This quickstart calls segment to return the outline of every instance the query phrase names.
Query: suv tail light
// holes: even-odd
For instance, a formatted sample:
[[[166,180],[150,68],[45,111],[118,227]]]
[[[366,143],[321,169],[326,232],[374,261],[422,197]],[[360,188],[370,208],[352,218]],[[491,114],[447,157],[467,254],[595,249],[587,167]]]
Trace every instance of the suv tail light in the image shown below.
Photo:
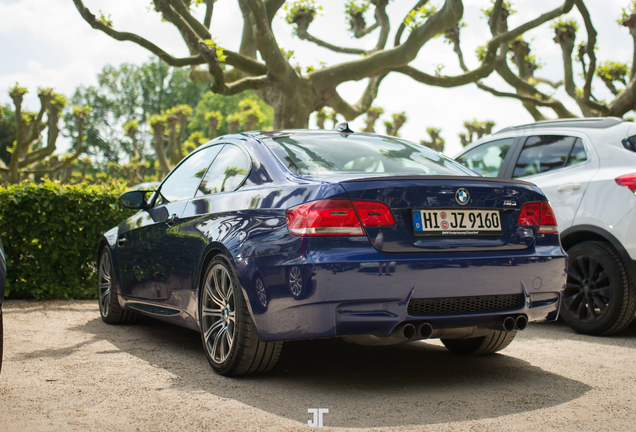
[[[558,228],[556,218],[553,210],[548,202],[544,201],[524,204],[519,215],[518,222],[518,226],[537,226],[538,228],[537,233],[558,233]]]
[[[632,193],[636,194],[636,173],[625,175],[616,178],[615,181],[619,186],[627,187]]]
[[[332,200],[320,200],[299,205],[288,209],[286,213],[286,218],[288,229],[293,235],[302,236],[340,236],[365,235],[364,226],[373,227],[394,225],[395,221],[390,208],[381,202],[365,201]]]

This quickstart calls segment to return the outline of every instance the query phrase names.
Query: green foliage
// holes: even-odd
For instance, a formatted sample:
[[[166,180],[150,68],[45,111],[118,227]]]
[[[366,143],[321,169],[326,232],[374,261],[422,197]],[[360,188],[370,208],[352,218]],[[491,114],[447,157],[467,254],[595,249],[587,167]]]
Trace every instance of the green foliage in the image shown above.
[[[98,19],[100,22],[110,27],[114,26],[113,25],[113,23],[111,19],[111,15],[110,14],[106,16],[104,14],[100,9],[99,11],[100,16]]]
[[[622,12],[621,16],[622,17],[617,20],[617,23],[623,25],[624,23],[629,17],[636,9],[636,0],[631,0],[626,8],[622,8]]]
[[[271,129],[273,125],[273,108],[260,100],[253,91],[247,91],[237,95],[229,96],[218,95],[211,92],[205,93],[196,107],[193,115],[189,118],[188,127],[190,133],[198,131],[207,137],[209,125],[207,115],[211,112],[217,112],[225,118],[228,114],[239,113],[241,110],[239,103],[245,99],[254,100],[258,105],[261,112],[265,115],[265,119],[259,122],[256,126],[256,130],[262,130]],[[228,134],[227,123],[219,121],[217,136]]]
[[[322,11],[322,6],[316,6],[315,1],[313,0],[297,0],[290,4],[288,3],[284,4],[284,9],[287,13],[285,19],[287,23],[292,24],[295,20],[298,15],[302,13],[310,13],[313,19],[318,11]]]
[[[482,46],[478,46],[475,52],[477,58],[480,62],[484,60],[486,56],[487,50],[487,45],[480,45]]]
[[[431,15],[437,12],[437,6],[430,4],[428,4],[413,10],[405,17],[404,22],[407,28],[411,31],[416,28],[420,25]]]
[[[368,113],[377,114],[378,116],[383,114],[384,113],[384,109],[380,107],[373,107],[373,106],[369,108]]]
[[[132,129],[133,130],[137,130],[139,127],[139,123],[134,119],[127,121],[123,126],[124,130],[127,132]]]
[[[369,9],[369,4],[368,0],[364,0],[360,3],[353,0],[350,1],[345,4],[345,11],[347,15],[363,14],[365,12]]]
[[[579,28],[577,21],[573,18],[569,17],[564,17],[551,22],[550,28],[557,30],[565,31],[569,27],[573,28],[575,33]]]
[[[292,50],[285,50],[285,49],[281,47],[280,49],[282,53],[287,59],[287,60],[291,60],[294,56],[295,52]]]
[[[165,123],[167,120],[167,116],[164,114],[154,114],[149,118],[148,122],[151,127],[152,127],[158,124]]]
[[[82,184],[76,185],[64,185],[48,182],[38,185],[24,181],[20,184],[0,187],[0,234],[4,244],[7,260],[7,297],[15,298],[96,298],[96,246],[101,234],[132,214],[130,211],[120,211],[116,199],[124,190],[120,184],[111,184],[100,186]]]
[[[9,150],[13,148],[16,135],[15,113],[9,105],[4,106],[0,105],[0,159],[8,166],[10,162],[10,152]]]
[[[140,125],[137,136],[140,152],[145,159],[153,154],[151,131],[147,124],[149,118],[178,105],[186,104],[193,108],[197,105],[202,95],[209,90],[209,82],[191,82],[188,68],[172,68],[157,58],[153,58],[141,65],[125,63],[117,66],[106,65],[97,76],[98,85],[78,88],[71,100],[71,104],[77,106],[90,105],[93,110],[84,124],[85,142],[85,151],[93,159],[96,169],[104,169],[108,161],[123,163],[135,154],[130,139],[125,138],[125,130],[123,126],[126,122],[134,120]],[[71,112],[66,112],[64,118],[65,136],[76,136],[77,132],[74,119]],[[192,132],[187,129],[186,137]]]
[[[220,111],[216,110],[217,111],[212,111],[205,113],[204,117],[206,121],[211,120],[209,119],[214,118],[218,121],[217,126],[220,126],[223,119],[223,116]]]
[[[625,79],[629,72],[629,68],[627,64],[617,62],[607,61],[606,62],[600,63],[596,70],[596,74],[599,78],[604,79],[610,81],[617,81],[621,82],[625,85]]]
[[[227,57],[224,53],[224,49],[219,46],[213,39],[206,39],[204,42],[209,46],[214,49],[219,62],[224,62],[227,58]]]
[[[9,90],[9,94],[12,95],[12,94],[23,95],[27,93],[28,93],[28,89],[25,87],[21,87],[17,81],[16,84],[12,87]]]
[[[226,118],[226,120],[228,124],[235,123],[240,123],[242,119],[242,117],[241,113],[240,113],[236,112],[238,113],[233,113],[228,115]]]
[[[504,1],[502,5],[502,10],[504,10],[508,11],[508,14],[511,15],[517,12],[516,10],[512,9],[512,2],[506,1]],[[481,9],[481,11],[484,15],[486,18],[490,18],[491,13],[492,14],[494,7],[495,0],[492,0],[492,4],[489,8]]]
[[[397,113],[392,115],[393,118],[395,122],[402,122],[402,123],[406,122],[408,118],[407,117],[405,114],[405,112],[400,112],[402,113]]]

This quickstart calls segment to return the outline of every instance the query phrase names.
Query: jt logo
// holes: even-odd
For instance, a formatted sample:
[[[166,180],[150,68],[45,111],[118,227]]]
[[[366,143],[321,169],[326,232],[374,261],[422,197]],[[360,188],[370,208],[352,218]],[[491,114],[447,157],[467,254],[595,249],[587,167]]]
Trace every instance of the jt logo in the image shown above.
[[[313,414],[313,422],[312,420],[308,420],[308,425],[313,428],[316,427],[322,428],[323,426],[323,414],[329,413],[329,409],[319,408],[321,409],[308,409],[308,413]]]

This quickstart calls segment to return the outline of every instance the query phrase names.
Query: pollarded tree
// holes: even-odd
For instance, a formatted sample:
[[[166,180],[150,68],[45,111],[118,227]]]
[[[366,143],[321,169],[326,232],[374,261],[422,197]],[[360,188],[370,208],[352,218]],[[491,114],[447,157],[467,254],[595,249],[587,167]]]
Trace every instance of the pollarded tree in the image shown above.
[[[482,89],[496,96],[518,99],[536,121],[550,118],[537,108],[542,107],[551,109],[555,116],[561,118],[571,118],[579,116],[567,109],[563,103],[551,94],[556,89],[563,86],[566,94],[576,102],[582,115],[587,117],[604,116],[614,116],[621,117],[636,107],[636,0],[631,0],[629,8],[625,9],[618,23],[628,29],[634,44],[632,67],[609,60],[598,65],[596,55],[596,43],[597,33],[593,25],[591,16],[582,0],[574,0],[575,5],[582,18],[585,31],[585,39],[577,45],[577,33],[581,30],[575,19],[568,17],[554,21],[551,26],[554,32],[554,41],[562,49],[563,76],[553,80],[538,76],[534,73],[542,66],[531,52],[530,44],[519,36],[508,44],[501,46],[495,61],[495,71],[514,89],[514,93],[498,90],[477,81],[477,85]],[[508,16],[514,12],[509,3],[505,2],[500,8],[492,8],[484,11],[489,20],[493,37],[508,33],[507,26]],[[600,78],[615,98],[609,101],[600,100],[593,95],[593,81],[595,77]],[[459,31],[452,42],[462,69],[467,70],[459,44]],[[580,79],[574,71],[577,66],[581,69]],[[478,57],[483,57],[485,50],[478,50]]]
[[[41,88],[37,91],[40,102],[40,109],[37,113],[24,110],[23,105],[24,95],[29,91],[17,83],[10,89],[9,94],[15,106],[14,117],[16,134],[14,143],[10,150],[10,160],[8,166],[0,159],[0,174],[3,180],[12,183],[18,183],[23,179],[33,176],[54,175],[72,166],[80,155],[83,149],[83,125],[90,112],[89,106],[74,108],[72,112],[77,132],[74,152],[61,158],[53,155],[57,148],[57,141],[60,132],[59,125],[60,117],[66,103],[66,98],[49,88]],[[47,132],[46,140],[42,134],[46,128]],[[47,117],[46,122],[42,121],[46,113]]]
[[[430,127],[426,129],[430,137],[430,141],[422,140],[421,139],[420,144],[424,145],[436,151],[440,152],[444,152],[445,141],[440,134],[442,129]]]
[[[476,139],[480,139],[482,136],[491,134],[492,130],[496,123],[491,120],[482,121],[478,121],[475,119],[469,122],[465,120],[464,125],[468,133],[461,133],[458,135],[460,139],[462,146],[465,147],[470,144]]]
[[[147,49],[171,66],[192,66],[191,77],[195,80],[210,80],[212,92],[223,95],[234,95],[248,89],[256,90],[261,98],[275,109],[273,128],[307,128],[310,114],[328,105],[349,121],[367,112],[376,96],[383,77],[392,72],[405,74],[419,82],[435,86],[452,87],[473,83],[487,76],[494,70],[498,52],[527,31],[569,12],[575,0],[564,0],[563,4],[511,30],[493,31],[493,36],[485,45],[483,60],[478,67],[457,76],[444,76],[440,74],[428,74],[410,65],[424,45],[438,35],[447,32],[460,24],[464,9],[462,0],[446,0],[439,9],[426,8],[426,0],[414,1],[413,10],[400,22],[391,47],[389,43],[390,24],[386,9],[390,0],[360,0],[349,4],[347,8],[354,38],[361,38],[377,34],[377,44],[370,50],[335,45],[310,33],[310,27],[318,9],[313,0],[294,1],[286,5],[288,23],[294,26],[299,38],[329,50],[353,55],[352,60],[332,66],[319,68],[307,68],[304,72],[290,63],[289,57],[277,43],[271,24],[275,14],[284,4],[286,0],[238,0],[244,18],[242,35],[239,47],[235,51],[216,45],[211,36],[211,24],[215,0],[151,0],[155,10],[178,29],[189,50],[189,55],[181,58],[173,56],[138,34],[116,30],[112,20],[103,16],[97,17],[86,8],[82,0],[73,0],[82,17],[93,27],[120,41],[131,41]],[[357,103],[344,101],[336,89],[342,83],[364,79],[369,82]],[[206,11],[203,20],[195,19],[192,9],[199,5],[205,5]],[[369,26],[364,19],[365,8],[373,8],[375,23]],[[494,9],[496,17],[502,8],[503,0],[495,0]],[[490,27],[497,30],[494,22]]]

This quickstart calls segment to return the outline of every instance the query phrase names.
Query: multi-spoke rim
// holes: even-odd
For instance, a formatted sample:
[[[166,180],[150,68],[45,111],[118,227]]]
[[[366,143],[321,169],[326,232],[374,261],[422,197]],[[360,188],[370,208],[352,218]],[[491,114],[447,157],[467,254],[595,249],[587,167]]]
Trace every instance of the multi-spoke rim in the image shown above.
[[[204,287],[202,307],[202,329],[206,350],[214,362],[220,364],[224,362],[230,354],[234,341],[236,324],[234,287],[228,270],[222,264],[216,264],[208,274]]]
[[[302,273],[298,267],[295,266],[291,268],[289,275],[289,286],[292,293],[295,297],[301,296],[302,288]]]
[[[255,282],[255,286],[258,298],[262,306],[265,307],[267,306],[267,297],[264,284],[260,278],[257,278]]]
[[[593,323],[599,320],[606,314],[610,304],[611,298],[611,281],[608,272],[598,260],[592,256],[583,255],[577,257],[571,261],[568,267],[568,272],[566,288],[564,294],[564,304],[567,311],[572,317],[580,322],[587,324]]]
[[[112,286],[111,273],[111,264],[109,252],[104,251],[101,256],[98,272],[98,300],[101,314],[105,317],[108,316],[110,308],[110,299]]]

